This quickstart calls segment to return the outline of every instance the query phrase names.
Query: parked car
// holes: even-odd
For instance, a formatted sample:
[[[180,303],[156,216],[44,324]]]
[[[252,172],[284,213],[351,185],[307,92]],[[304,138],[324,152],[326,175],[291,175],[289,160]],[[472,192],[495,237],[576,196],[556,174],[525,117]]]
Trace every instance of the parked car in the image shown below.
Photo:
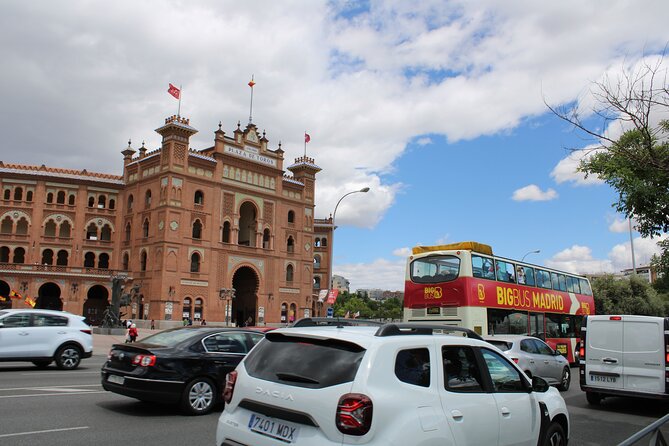
[[[234,369],[249,351],[263,338],[264,334],[258,330],[205,326],[187,326],[163,331],[142,339],[136,343],[113,345],[101,370],[101,380],[103,388],[108,391],[138,399],[142,401],[179,404],[187,413],[197,415],[208,413],[220,402],[226,374]]]
[[[295,327],[281,328],[268,333],[247,357],[228,375],[224,392],[225,407],[217,423],[216,444],[220,446],[268,446],[282,444],[301,446],[367,445],[371,446],[408,445],[566,445],[569,433],[569,419],[566,406],[561,394],[540,377],[531,379],[505,355],[471,330],[435,324],[407,323],[378,326],[320,325],[301,326],[297,322]]]
[[[609,396],[627,396],[669,400],[669,381],[666,374],[669,369],[669,318],[662,317],[631,315],[593,315],[584,317],[581,329],[580,376],[580,388],[585,391],[588,404],[599,405],[602,399]]]
[[[530,377],[539,376],[562,391],[566,391],[570,388],[571,374],[570,364],[567,359],[540,339],[531,336],[521,335],[497,335],[485,337],[487,341],[500,349]]]
[[[66,312],[49,310],[21,309],[0,310],[0,361],[24,361],[31,362],[38,367],[45,368],[55,360],[57,368],[69,370],[75,369],[79,366],[82,359],[91,357],[93,352],[93,345],[91,328],[84,322],[84,317]]]

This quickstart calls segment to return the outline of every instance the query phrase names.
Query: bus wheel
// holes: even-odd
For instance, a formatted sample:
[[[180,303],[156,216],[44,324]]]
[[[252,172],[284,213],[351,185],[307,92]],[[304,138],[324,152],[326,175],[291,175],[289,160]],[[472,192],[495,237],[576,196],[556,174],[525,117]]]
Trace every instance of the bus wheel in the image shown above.
[[[587,402],[591,405],[600,405],[602,397],[599,393],[593,392],[586,392],[586,396]]]

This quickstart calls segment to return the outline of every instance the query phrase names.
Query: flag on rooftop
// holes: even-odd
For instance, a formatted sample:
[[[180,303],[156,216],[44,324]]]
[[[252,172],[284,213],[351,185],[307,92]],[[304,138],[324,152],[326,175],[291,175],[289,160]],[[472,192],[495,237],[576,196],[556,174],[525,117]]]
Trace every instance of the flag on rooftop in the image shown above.
[[[253,88],[256,83],[254,82],[254,78],[252,74],[252,78],[250,82],[248,83],[249,87]]]
[[[311,142],[310,141],[310,136],[309,134],[305,132],[305,143]]]
[[[167,91],[170,94],[175,98],[180,100],[180,96],[181,90],[172,84],[170,82],[169,87]]]

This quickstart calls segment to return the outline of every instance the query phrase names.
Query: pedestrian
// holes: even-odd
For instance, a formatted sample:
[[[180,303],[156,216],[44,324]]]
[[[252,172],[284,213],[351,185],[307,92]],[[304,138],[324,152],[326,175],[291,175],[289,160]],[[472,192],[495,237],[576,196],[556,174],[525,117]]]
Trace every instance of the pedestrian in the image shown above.
[[[136,341],[138,336],[138,331],[136,327],[136,323],[135,325],[134,322],[128,330],[128,333],[130,337],[130,341],[131,343]]]
[[[201,320],[201,325],[203,326],[207,325],[206,320],[204,319]]]
[[[183,319],[183,326],[189,325],[188,324],[188,320],[185,316]]]
[[[151,330],[155,330],[155,321],[153,318],[151,321]]]
[[[193,322],[191,318],[188,318],[187,324],[188,326],[192,326],[193,324]]]
[[[133,323],[132,324],[132,320],[127,320],[126,323],[126,327],[129,328],[131,327]]]

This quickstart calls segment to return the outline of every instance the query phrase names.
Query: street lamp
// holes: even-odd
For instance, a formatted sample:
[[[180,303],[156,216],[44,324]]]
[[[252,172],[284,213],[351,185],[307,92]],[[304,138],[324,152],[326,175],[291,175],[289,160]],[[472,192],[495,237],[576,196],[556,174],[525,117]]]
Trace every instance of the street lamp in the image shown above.
[[[352,194],[357,193],[365,193],[369,192],[370,188],[369,187],[365,187],[359,190],[349,192],[343,195],[337,202],[332,215],[332,234],[330,238],[330,256],[328,280],[328,293],[332,286],[332,281],[334,262],[334,234],[336,227],[335,220],[337,209],[342,200],[346,197]]]
[[[235,292],[236,292],[235,288],[221,288],[219,291],[219,298],[225,301],[225,318],[226,326],[229,325],[231,309],[231,302],[235,297]]]
[[[521,262],[523,262],[525,258],[525,257],[531,254],[536,254],[540,253],[540,250],[535,250],[533,251],[528,252],[522,257]]]

